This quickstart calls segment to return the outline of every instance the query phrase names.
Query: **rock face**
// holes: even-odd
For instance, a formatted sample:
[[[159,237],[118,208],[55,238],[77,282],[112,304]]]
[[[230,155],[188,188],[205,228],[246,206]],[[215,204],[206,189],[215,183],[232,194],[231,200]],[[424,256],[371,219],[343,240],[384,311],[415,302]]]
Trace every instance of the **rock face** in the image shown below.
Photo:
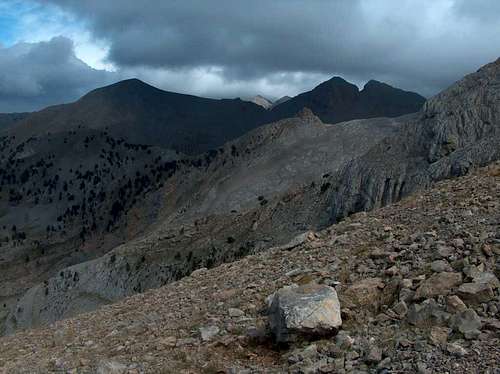
[[[305,337],[317,335],[318,336],[328,335],[336,331],[342,324],[340,309],[340,304],[335,289],[330,286],[310,284],[298,287],[286,287],[279,290],[271,296],[269,303],[269,317],[270,327],[278,343],[284,343],[296,340],[301,335]]]

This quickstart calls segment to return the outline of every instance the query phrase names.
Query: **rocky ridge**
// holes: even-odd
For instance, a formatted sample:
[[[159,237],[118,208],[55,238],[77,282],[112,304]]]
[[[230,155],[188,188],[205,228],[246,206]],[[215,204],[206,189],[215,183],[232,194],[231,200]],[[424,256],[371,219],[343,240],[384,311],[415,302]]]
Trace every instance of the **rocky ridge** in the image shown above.
[[[485,168],[471,171],[465,177],[439,182],[394,204],[370,213],[358,213],[322,231],[306,233],[288,244],[211,269],[200,269],[183,279],[156,290],[151,290],[76,318],[58,322],[46,328],[30,330],[0,339],[0,371],[8,373],[40,372],[101,373],[266,373],[419,372],[494,373],[499,369],[500,345],[500,234],[497,229],[500,219],[500,164],[493,164]],[[316,290],[326,286],[335,288],[340,302],[342,326],[329,336],[302,336],[284,345],[275,345],[269,324],[272,313],[266,299],[280,289],[294,284]]]
[[[256,96],[249,98],[246,101],[252,102],[262,107],[267,110],[273,107],[274,103],[270,100],[260,95],[256,95]]]

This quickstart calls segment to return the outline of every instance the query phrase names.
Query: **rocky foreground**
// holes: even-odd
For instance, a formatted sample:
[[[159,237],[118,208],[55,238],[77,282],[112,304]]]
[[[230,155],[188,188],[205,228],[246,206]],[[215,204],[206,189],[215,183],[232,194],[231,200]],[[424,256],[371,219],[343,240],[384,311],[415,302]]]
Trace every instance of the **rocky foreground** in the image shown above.
[[[500,164],[494,164],[461,178],[439,182],[426,192],[417,193],[398,203],[370,213],[359,213],[321,232],[304,234],[286,245],[208,270],[201,268],[188,277],[159,289],[140,294],[74,319],[60,321],[46,328],[26,331],[0,339],[0,373],[44,373],[48,372],[97,373],[371,373],[499,373],[500,367]],[[310,313],[302,314],[310,305],[314,306]]]

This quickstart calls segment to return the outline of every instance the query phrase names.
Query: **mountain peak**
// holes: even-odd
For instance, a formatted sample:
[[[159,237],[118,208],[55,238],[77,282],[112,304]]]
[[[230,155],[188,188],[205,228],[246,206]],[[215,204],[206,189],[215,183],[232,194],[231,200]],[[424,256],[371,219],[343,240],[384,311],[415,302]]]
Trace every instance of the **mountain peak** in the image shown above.
[[[130,78],[132,79],[128,79],[117,82],[108,86],[103,87],[102,89],[109,89],[118,88],[122,89],[126,88],[133,89],[150,89],[159,90],[159,89],[146,83],[143,81],[137,78]]]
[[[383,87],[387,87],[394,88],[386,83],[371,79],[365,84],[364,89],[371,88]]]
[[[98,88],[90,92],[81,99],[100,95],[115,95],[118,93],[122,95],[125,94],[135,93],[156,92],[165,92],[159,89],[144,82],[139,79],[134,78],[119,81],[110,85]]]
[[[266,109],[270,109],[273,105],[273,102],[270,100],[266,98],[261,95],[257,95],[253,97],[248,99],[247,101],[251,102],[257,105],[261,106]]]
[[[358,87],[355,85],[349,82],[343,78],[338,76],[335,76],[330,79],[322,83],[315,88],[327,88],[331,89],[332,87],[339,88],[344,88],[355,89],[359,91]]]

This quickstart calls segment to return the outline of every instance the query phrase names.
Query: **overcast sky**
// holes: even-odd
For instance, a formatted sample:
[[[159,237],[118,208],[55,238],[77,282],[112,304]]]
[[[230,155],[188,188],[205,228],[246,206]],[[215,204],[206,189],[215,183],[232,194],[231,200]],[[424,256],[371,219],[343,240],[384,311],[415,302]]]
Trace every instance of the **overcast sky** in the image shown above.
[[[500,56],[500,0],[195,0],[0,0],[0,112],[34,110],[53,104],[72,101],[90,90],[125,78],[136,77],[163,89],[211,97],[246,97],[260,94],[273,98],[302,92],[335,75],[339,75],[361,87],[368,79],[376,79],[429,97],[461,77]]]

